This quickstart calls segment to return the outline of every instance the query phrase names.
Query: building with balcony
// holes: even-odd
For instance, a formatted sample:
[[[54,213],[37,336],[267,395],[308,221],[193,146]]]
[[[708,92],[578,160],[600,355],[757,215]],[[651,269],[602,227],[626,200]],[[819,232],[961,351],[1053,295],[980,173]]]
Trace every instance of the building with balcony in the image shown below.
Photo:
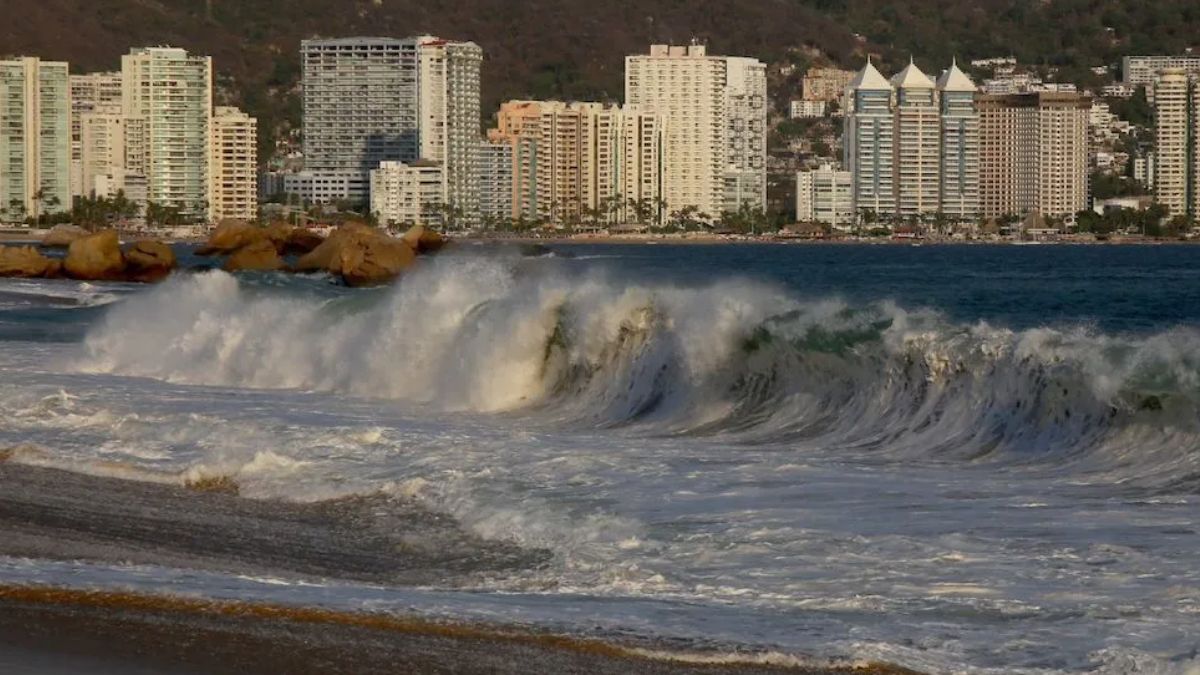
[[[0,220],[15,221],[48,213],[67,211],[71,209],[70,112],[68,63],[43,61],[33,56],[0,60]]]
[[[257,161],[257,120],[235,107],[216,107],[212,119],[210,146],[210,217],[215,223],[227,217],[253,221],[258,216]]]

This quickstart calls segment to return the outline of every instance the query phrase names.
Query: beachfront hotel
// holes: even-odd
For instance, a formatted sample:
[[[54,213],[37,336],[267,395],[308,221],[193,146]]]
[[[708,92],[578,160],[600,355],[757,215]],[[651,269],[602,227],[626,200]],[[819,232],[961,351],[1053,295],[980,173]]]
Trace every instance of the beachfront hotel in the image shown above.
[[[235,107],[216,107],[212,119],[212,131],[210,135],[210,218],[214,223],[226,218],[253,220],[258,216],[257,173],[258,160],[257,151],[257,120]]]
[[[36,56],[0,60],[0,150],[0,212],[5,220],[18,220],[71,209],[70,175],[71,171],[69,78],[67,62],[40,61]]]
[[[762,212],[766,199],[766,65],[754,58],[709,55],[704,45],[694,44],[685,46],[652,45],[648,54],[626,56],[625,68],[625,103],[638,109],[660,115],[664,129],[661,187],[666,212],[692,206],[715,217],[723,211],[736,211],[743,206]]]
[[[440,163],[443,167],[442,178],[445,183],[444,202],[466,214],[476,215],[479,211],[478,172],[476,164],[481,133],[481,96],[480,81],[483,58],[482,48],[472,42],[450,41],[431,36],[417,37],[419,70],[417,75],[419,108],[418,127],[420,159]]]
[[[122,58],[122,112],[125,119],[126,163],[127,170],[145,177],[148,200],[162,206],[178,208],[185,219],[206,220],[209,203],[209,161],[212,108],[212,57],[192,55],[183,49],[167,47],[136,48]]]

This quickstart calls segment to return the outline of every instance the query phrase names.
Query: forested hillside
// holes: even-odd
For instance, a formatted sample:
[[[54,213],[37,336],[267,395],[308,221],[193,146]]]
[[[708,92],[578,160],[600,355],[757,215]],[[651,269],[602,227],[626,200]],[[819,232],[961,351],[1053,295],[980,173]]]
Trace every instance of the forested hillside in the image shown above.
[[[484,110],[506,98],[522,96],[620,99],[623,55],[643,51],[649,42],[705,40],[714,52],[754,55],[769,61],[781,60],[792,47],[815,46],[835,62],[851,67],[867,50],[881,55],[886,65],[902,62],[910,52],[934,69],[956,55],[962,59],[1011,54],[1028,63],[1059,66],[1066,77],[1089,78],[1089,66],[1115,63],[1125,53],[1178,53],[1200,41],[1200,4],[1194,0],[759,0],[249,0],[3,0],[0,51],[70,60],[79,71],[114,68],[130,45],[173,44],[215,56],[222,93],[258,115],[265,131],[296,115],[297,48],[301,38],[314,36],[434,34],[477,41],[485,50]]]

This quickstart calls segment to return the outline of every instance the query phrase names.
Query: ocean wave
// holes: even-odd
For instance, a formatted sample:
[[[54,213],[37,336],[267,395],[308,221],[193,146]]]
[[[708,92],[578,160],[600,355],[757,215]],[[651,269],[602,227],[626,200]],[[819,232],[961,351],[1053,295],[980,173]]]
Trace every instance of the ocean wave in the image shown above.
[[[855,307],[835,298],[804,299],[777,287],[733,277],[696,287],[631,281],[597,268],[586,272],[553,260],[532,265],[478,256],[445,256],[423,266],[389,290],[316,297],[282,288],[254,287],[218,270],[179,278],[112,307],[86,338],[79,369],[205,385],[316,390],[415,402],[446,411],[525,414],[555,424],[595,427],[636,426],[652,433],[726,435],[738,442],[866,453],[890,458],[1076,464],[1095,478],[1190,492],[1199,491],[1200,331],[1183,327],[1145,336],[1106,335],[1084,326],[1011,330],[986,324],[956,324],[934,310],[904,308],[888,302]]]

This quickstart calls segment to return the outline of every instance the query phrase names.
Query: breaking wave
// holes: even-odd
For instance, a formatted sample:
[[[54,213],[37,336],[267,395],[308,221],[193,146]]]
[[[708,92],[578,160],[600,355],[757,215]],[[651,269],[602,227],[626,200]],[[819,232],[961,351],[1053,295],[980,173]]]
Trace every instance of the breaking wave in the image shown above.
[[[548,423],[602,427],[630,426],[649,433],[726,435],[739,442],[910,460],[960,460],[1067,466],[1094,478],[1158,490],[1200,491],[1200,331],[1185,327],[1143,336],[1104,335],[1087,327],[1010,330],[985,324],[956,324],[934,310],[901,308],[889,302],[855,307],[836,299],[806,299],[778,287],[740,279],[722,279],[699,287],[632,281],[602,270],[581,271],[559,261],[515,262],[498,258],[442,256],[388,289],[335,294],[249,283],[219,271],[181,277],[112,307],[86,339],[80,369],[207,385],[318,390],[409,401],[442,410],[535,415]]]

